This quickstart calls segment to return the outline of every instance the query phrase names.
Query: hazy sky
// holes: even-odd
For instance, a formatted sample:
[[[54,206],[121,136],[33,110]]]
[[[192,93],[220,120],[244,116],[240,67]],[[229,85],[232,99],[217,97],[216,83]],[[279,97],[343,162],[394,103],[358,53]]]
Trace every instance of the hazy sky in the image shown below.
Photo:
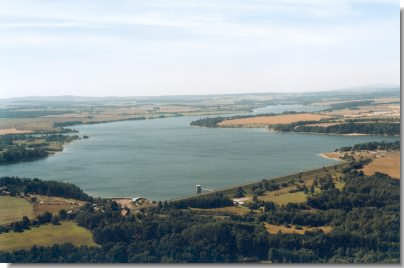
[[[399,85],[400,72],[400,48],[399,1],[395,0],[152,0],[129,1],[117,0],[39,0],[35,1],[13,0],[0,0],[0,98],[33,95],[75,95],[98,96],[118,95],[123,96],[189,94],[322,90],[380,84]]]

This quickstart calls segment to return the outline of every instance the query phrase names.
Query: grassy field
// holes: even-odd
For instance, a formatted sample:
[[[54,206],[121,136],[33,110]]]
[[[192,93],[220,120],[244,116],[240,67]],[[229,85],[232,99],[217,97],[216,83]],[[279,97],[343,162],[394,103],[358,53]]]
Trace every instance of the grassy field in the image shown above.
[[[30,218],[34,217],[34,212],[33,205],[25,199],[16,197],[4,196],[0,196],[0,225],[2,225],[21,220],[24,215]]]
[[[288,124],[300,121],[317,121],[324,118],[328,118],[328,116],[317,114],[313,114],[306,113],[302,114],[290,114],[271,116],[261,116],[245,118],[235,119],[229,120],[225,120],[217,124],[222,127],[253,127],[266,126],[276,124]]]
[[[297,189],[297,185],[301,186],[305,185],[309,189],[312,185],[316,176],[321,177],[322,175],[329,174],[332,176],[335,187],[340,190],[344,189],[345,183],[338,179],[340,173],[334,168],[319,169],[314,172],[305,172],[298,175],[304,183],[298,183],[295,185],[291,185],[286,187],[282,187],[281,189],[273,191],[267,191],[262,195],[258,197],[258,199],[267,202],[273,202],[279,205],[286,205],[289,203],[304,203],[310,195],[305,193],[302,191],[293,192]],[[321,192],[320,188],[314,187],[315,194]],[[289,180],[293,180],[293,177],[289,177]]]
[[[303,226],[299,228],[296,227],[298,226],[293,225],[287,226],[279,225],[275,225],[267,223],[263,223],[267,231],[271,234],[276,234],[280,232],[284,234],[299,234],[303,235],[306,231],[312,231],[321,230],[325,233],[329,233],[332,231],[332,227],[330,226],[313,227]]]
[[[37,201],[32,203],[26,199],[19,197],[4,196],[0,196],[0,225],[8,224],[16,221],[20,221],[24,215],[30,218],[34,218],[39,215],[47,211],[51,213],[56,214],[63,209],[67,210],[72,210],[82,206],[86,202],[72,199],[68,199],[59,197],[52,197],[41,195],[32,195],[32,197],[36,197]]]
[[[265,195],[258,197],[258,199],[264,201],[268,202],[270,201],[275,203],[279,205],[286,205],[289,203],[302,203],[307,201],[307,196],[304,192],[286,193],[281,193],[277,194],[276,191],[274,192],[266,192]]]
[[[376,172],[384,173],[387,174],[392,177],[398,179],[400,179],[400,152],[387,152],[379,157],[374,159],[368,164],[363,168],[363,172],[367,175],[372,175]]]
[[[324,153],[320,155],[324,157],[332,159],[341,160],[344,154],[352,156],[355,160],[366,159],[371,159],[373,160],[362,169],[365,174],[366,175],[370,176],[378,172],[386,174],[396,179],[400,179],[400,151],[387,152],[381,151],[359,151],[357,152],[336,152]]]
[[[12,232],[0,234],[0,251],[12,251],[22,249],[28,249],[35,245],[40,246],[50,246],[54,244],[72,243],[77,246],[83,245],[92,246],[98,246],[93,240],[91,232],[73,222],[66,221],[58,225],[46,224],[20,233]]]
[[[315,177],[320,177],[325,176],[328,174],[334,177],[341,172],[339,171],[348,165],[344,162],[339,164],[321,168],[312,170],[305,171],[298,173],[281,177],[273,178],[268,179],[272,182],[280,184],[289,182],[298,178],[302,179],[307,187],[310,187]],[[242,187],[245,192],[246,190],[246,196],[248,200],[252,200],[253,193],[252,188],[257,185],[262,183],[260,182],[249,183],[228,188],[211,192],[203,193],[197,196],[194,195],[187,197],[175,199],[178,200],[186,200],[195,198],[199,198],[201,196],[208,196],[216,194],[221,193],[230,198],[234,198],[238,188]],[[288,186],[280,189],[284,194],[288,194],[288,190],[293,189]],[[266,191],[263,196],[268,195],[269,191]],[[316,193],[318,190],[316,187]],[[258,198],[262,198],[262,196]],[[287,188],[287,190],[284,189]]]

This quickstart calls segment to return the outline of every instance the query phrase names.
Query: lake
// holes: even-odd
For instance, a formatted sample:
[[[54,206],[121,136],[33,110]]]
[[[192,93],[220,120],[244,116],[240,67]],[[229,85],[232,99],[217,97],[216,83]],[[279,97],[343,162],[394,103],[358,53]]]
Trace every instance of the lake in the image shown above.
[[[398,137],[315,135],[291,133],[276,133],[263,129],[208,128],[192,127],[188,123],[201,117],[176,117],[172,118],[137,121],[125,121],[101,124],[74,126],[82,135],[90,135],[89,139],[75,141],[65,146],[65,150],[42,160],[0,166],[0,176],[5,175],[66,181],[77,185],[92,195],[105,197],[141,195],[152,200],[165,200],[194,194],[196,183],[211,189],[217,189],[289,174],[333,164],[337,161],[321,158],[318,153],[332,151],[336,148],[363,142],[400,139]]]
[[[330,108],[329,106],[323,105],[313,105],[293,104],[279,104],[277,105],[270,105],[263,107],[257,108],[252,111],[252,114],[281,113],[289,111],[300,112],[315,112]]]

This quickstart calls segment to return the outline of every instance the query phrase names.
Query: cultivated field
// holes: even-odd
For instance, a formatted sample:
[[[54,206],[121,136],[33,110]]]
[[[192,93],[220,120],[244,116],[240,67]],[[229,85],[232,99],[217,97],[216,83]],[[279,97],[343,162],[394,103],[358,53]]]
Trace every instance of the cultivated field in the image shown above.
[[[384,104],[377,104],[365,106],[361,106],[355,109],[351,109],[347,108],[338,110],[334,110],[330,112],[324,113],[334,116],[343,116],[346,118],[400,118],[400,104],[388,104],[382,103]]]
[[[387,152],[381,154],[377,157],[375,158],[368,164],[363,168],[363,172],[367,175],[372,175],[376,172],[384,173],[387,174],[392,177],[398,179],[400,179],[400,152]]]
[[[20,233],[16,232],[12,232],[0,234],[0,251],[11,251],[23,249],[30,249],[33,245],[42,246],[50,246],[56,244],[71,243],[77,246],[85,245],[90,246],[97,246],[93,239],[92,234],[89,230],[79,226],[76,223],[68,221],[64,221],[59,225],[48,224],[35,227]]]
[[[283,115],[265,116],[260,116],[244,118],[228,120],[225,120],[219,123],[218,126],[223,127],[260,127],[277,124],[288,124],[301,121],[317,121],[325,118],[329,118],[329,116],[318,114],[303,113],[301,114],[287,114]]]
[[[24,130],[18,130],[15,128],[10,128],[6,129],[0,129],[0,135],[13,134],[22,134],[29,133],[32,131]]]
[[[20,221],[24,215],[30,218],[34,218],[34,212],[33,205],[28,201],[22,198],[17,197],[5,196],[0,196],[0,225],[8,224],[16,221]]]

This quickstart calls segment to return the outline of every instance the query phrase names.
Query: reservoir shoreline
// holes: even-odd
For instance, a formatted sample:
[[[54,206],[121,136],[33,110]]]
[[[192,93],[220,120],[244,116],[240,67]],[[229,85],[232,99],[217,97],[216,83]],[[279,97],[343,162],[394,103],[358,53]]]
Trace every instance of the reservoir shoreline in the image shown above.
[[[77,185],[90,195],[103,197],[120,196],[136,196],[141,195],[151,200],[169,200],[194,194],[196,184],[200,184],[210,189],[225,189],[259,181],[263,178],[275,178],[305,170],[312,170],[335,162],[319,156],[319,153],[332,151],[340,147],[376,140],[395,140],[395,137],[385,137],[317,135],[307,135],[300,133],[276,133],[259,129],[193,128],[189,123],[200,116],[182,116],[150,120],[123,121],[99,124],[78,125],[74,127],[83,135],[88,135],[90,139],[84,139],[68,144],[62,152],[47,158],[35,161],[4,166],[0,166],[0,175],[5,176],[34,177],[47,180],[66,181]]]

